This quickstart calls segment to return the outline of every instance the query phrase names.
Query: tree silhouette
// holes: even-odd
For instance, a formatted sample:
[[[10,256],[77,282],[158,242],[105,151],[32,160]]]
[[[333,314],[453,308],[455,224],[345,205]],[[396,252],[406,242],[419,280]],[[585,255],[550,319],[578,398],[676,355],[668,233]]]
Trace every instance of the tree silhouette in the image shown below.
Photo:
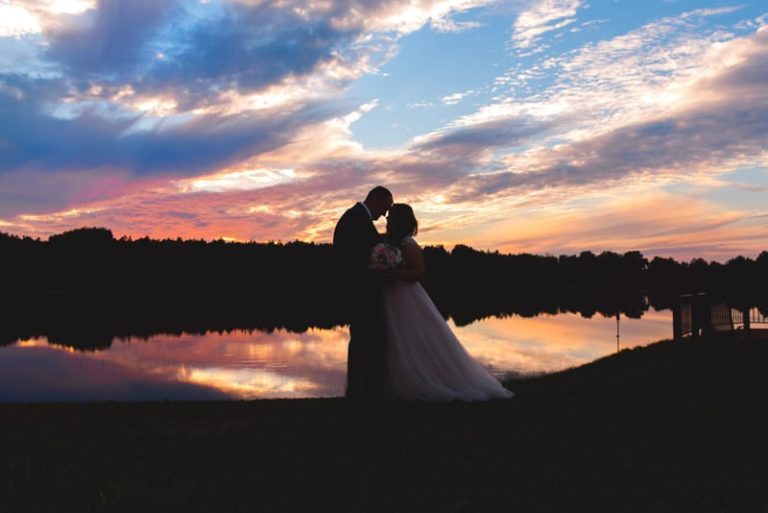
[[[79,292],[92,291],[140,291],[202,289],[333,291],[337,280],[333,273],[333,256],[329,245],[300,242],[238,243],[234,242],[172,239],[160,240],[124,237],[116,240],[109,229],[94,227],[73,230],[51,236],[48,241],[0,233],[0,247],[7,270],[1,287],[4,292],[36,293],[55,291]],[[655,257],[650,262],[637,250],[622,254],[606,251],[596,255],[588,250],[576,255],[501,254],[497,251],[480,251],[459,243],[449,252],[442,246],[424,248],[428,287],[460,290],[520,287],[530,288],[643,289],[677,292],[696,290],[742,290],[763,287],[768,283],[768,252],[764,251],[756,260],[740,256],[722,264],[695,258],[689,262],[678,262],[670,258]]]

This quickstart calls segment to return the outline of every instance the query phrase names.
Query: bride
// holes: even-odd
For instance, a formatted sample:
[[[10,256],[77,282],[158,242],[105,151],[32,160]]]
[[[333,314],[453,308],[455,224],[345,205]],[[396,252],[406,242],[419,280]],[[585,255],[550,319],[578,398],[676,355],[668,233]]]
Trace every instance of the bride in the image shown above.
[[[424,262],[421,248],[413,237],[417,231],[417,221],[411,207],[405,204],[393,204],[387,217],[387,243],[401,248],[404,265],[393,271],[394,281],[384,288],[383,296],[386,324],[388,371],[388,388],[392,398],[400,400],[438,402],[455,400],[470,401],[510,398],[514,395],[502,386],[498,380],[470,356],[453,333],[419,282],[424,277]]]

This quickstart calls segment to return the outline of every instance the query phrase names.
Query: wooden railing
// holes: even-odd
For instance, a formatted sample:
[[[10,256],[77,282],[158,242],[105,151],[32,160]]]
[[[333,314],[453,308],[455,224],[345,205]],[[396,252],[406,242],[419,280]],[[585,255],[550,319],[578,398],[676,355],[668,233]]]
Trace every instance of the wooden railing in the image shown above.
[[[752,308],[748,317],[747,318],[747,322],[751,325],[764,325],[768,326],[768,315],[762,313],[756,308]]]
[[[673,313],[673,333],[675,339],[724,336],[730,333],[739,334],[747,334],[754,329],[768,329],[768,315],[763,314],[759,309],[747,305],[734,294],[712,294],[698,293],[683,295]]]

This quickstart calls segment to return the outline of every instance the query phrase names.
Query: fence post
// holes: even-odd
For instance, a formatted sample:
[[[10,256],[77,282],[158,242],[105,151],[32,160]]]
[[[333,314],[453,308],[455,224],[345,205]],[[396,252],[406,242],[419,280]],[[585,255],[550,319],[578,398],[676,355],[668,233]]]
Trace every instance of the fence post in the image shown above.
[[[745,333],[749,333],[751,327],[750,310],[749,306],[743,302],[740,309],[742,310],[744,329]]]

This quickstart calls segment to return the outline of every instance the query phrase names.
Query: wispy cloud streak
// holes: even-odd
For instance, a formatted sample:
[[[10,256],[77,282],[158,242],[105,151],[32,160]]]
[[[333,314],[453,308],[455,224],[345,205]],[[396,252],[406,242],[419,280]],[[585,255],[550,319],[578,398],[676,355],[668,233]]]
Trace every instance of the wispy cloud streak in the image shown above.
[[[529,6],[520,13],[514,25],[514,32],[512,38],[516,46],[523,49],[531,48],[544,34],[563,28],[575,22],[578,9],[585,7],[585,2],[581,0],[539,0],[530,2]]]

